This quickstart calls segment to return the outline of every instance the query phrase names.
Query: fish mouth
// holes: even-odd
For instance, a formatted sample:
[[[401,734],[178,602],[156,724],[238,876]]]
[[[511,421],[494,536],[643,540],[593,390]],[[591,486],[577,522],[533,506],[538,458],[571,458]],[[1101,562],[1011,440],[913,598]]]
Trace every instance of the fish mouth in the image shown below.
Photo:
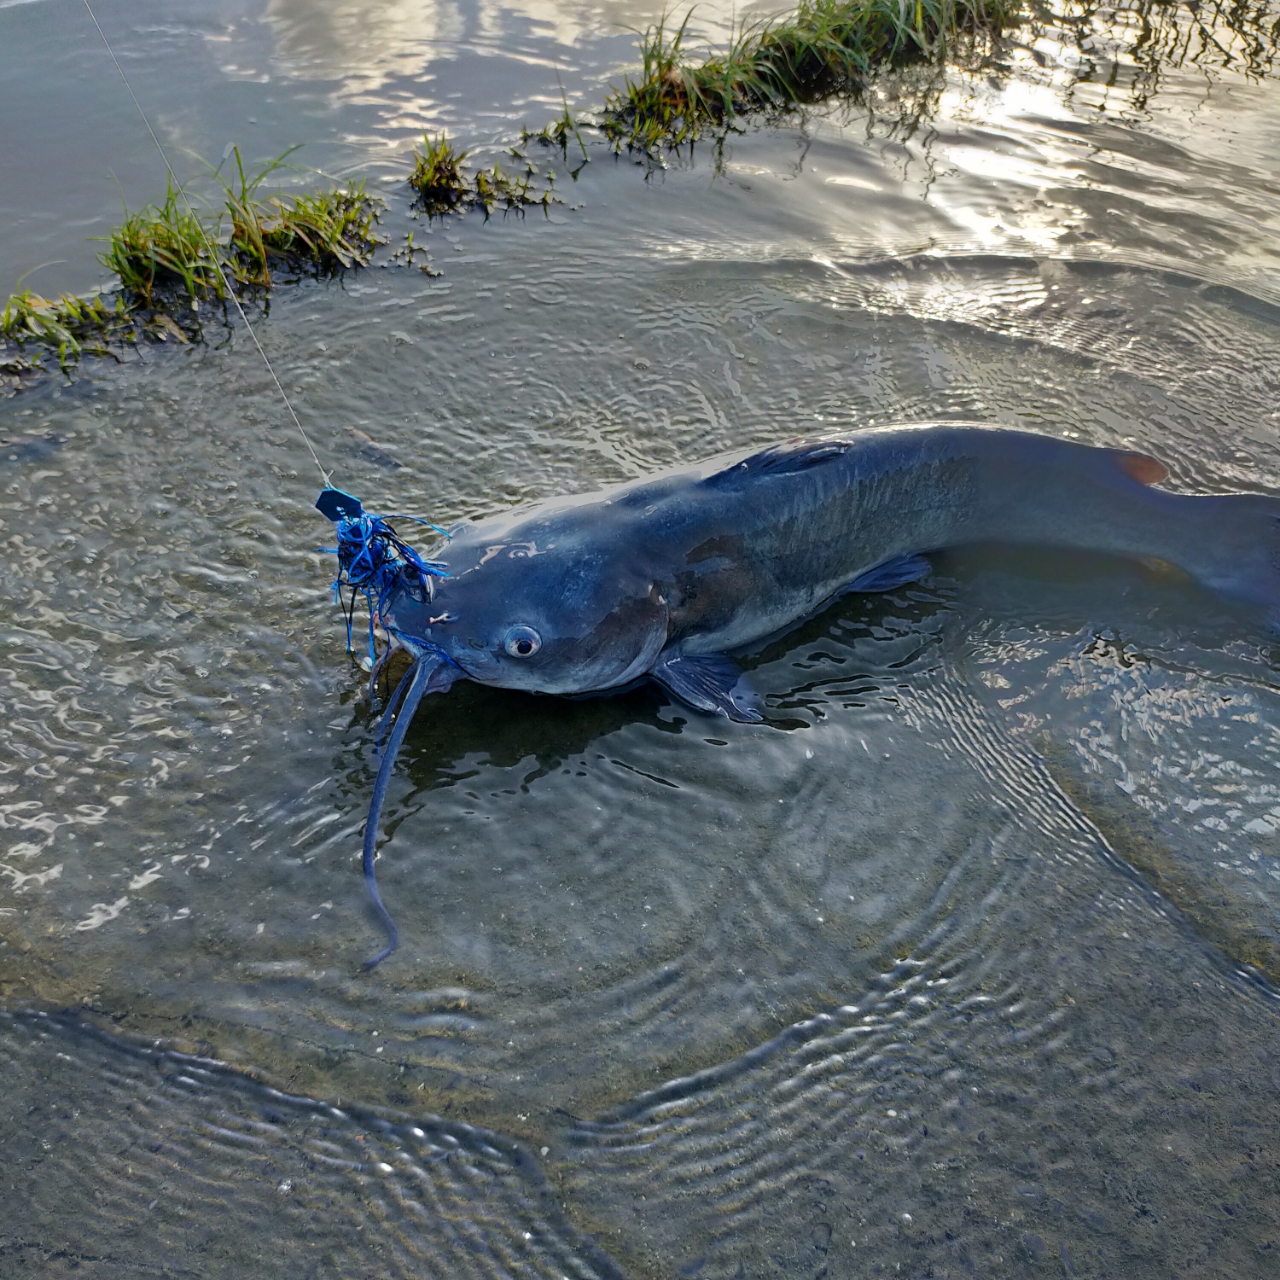
[[[439,681],[444,678],[445,673],[449,673],[449,684],[460,678],[475,678],[470,670],[463,666],[446,647],[428,636],[413,635],[395,628],[388,628],[398,645],[407,651],[414,660],[436,663],[437,673],[432,676],[433,693],[449,686],[438,687]]]

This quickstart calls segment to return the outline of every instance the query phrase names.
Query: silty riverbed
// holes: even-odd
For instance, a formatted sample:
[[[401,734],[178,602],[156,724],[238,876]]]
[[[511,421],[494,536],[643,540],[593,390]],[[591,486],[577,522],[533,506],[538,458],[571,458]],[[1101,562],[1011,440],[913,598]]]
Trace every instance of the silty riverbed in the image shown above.
[[[314,467],[239,322],[190,347],[160,346],[34,383],[1,403],[0,488],[4,580],[0,893],[0,1268],[6,1275],[295,1276],[1271,1276],[1279,1259],[1280,701],[1272,641],[1218,601],[1133,563],[989,550],[938,557],[927,581],[883,597],[850,597],[748,660],[767,723],[735,726],[675,706],[655,689],[576,704],[461,686],[425,702],[406,741],[387,807],[379,880],[400,926],[400,951],[372,973],[360,964],[381,942],[358,871],[360,835],[376,769],[363,673],[345,651]],[[444,523],[752,444],[910,420],[997,422],[1157,454],[1187,491],[1280,490],[1280,89],[1224,25],[1207,53],[1175,8],[1145,53],[1138,18],[1102,11],[1021,33],[996,66],[883,88],[875,111],[839,104],[650,171],[588,139],[591,162],[573,178],[558,152],[528,148],[564,200],[546,216],[413,220],[403,176],[424,127],[496,156],[568,103],[585,112],[632,66],[641,6],[255,3],[104,3],[97,11],[147,112],[184,175],[228,144],[369,181],[386,198],[388,247],[369,270],[277,290],[257,330],[335,479],[377,511],[411,511]],[[66,0],[0,3],[4,285],[56,292],[98,282],[92,237],[164,190],[161,164],[81,6]],[[407,230],[431,250],[435,277],[389,259]],[[707,8],[700,30],[722,40],[733,15]],[[912,125],[893,114],[923,94],[930,108]],[[1266,9],[1247,30],[1268,50]]]

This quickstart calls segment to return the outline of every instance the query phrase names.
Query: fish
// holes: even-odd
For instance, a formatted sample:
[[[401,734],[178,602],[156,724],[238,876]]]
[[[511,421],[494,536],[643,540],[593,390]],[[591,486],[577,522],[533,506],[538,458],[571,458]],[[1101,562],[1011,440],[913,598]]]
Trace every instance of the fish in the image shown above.
[[[377,888],[374,866],[379,815],[399,747],[422,698],[464,680],[538,694],[581,696],[619,692],[652,680],[695,711],[758,724],[764,716],[733,654],[797,626],[845,593],[891,591],[928,576],[933,553],[968,545],[993,543],[1108,553],[1175,568],[1204,587],[1259,611],[1270,627],[1280,626],[1280,500],[1264,494],[1191,495],[1164,488],[1170,470],[1150,455],[1010,429],[943,424],[918,424],[786,442],[682,465],[598,492],[547,500],[453,527],[426,562],[394,534],[380,544],[375,520],[363,544],[370,565],[382,555],[371,615],[412,661],[386,707],[375,741],[388,735],[365,829],[364,874],[389,940],[372,967],[394,951],[398,936]],[[364,517],[355,498],[328,489],[317,504],[336,521]]]
[[[401,469],[403,464],[387,452],[387,448],[372,439],[367,433],[352,425],[347,425],[345,429],[361,455],[369,461],[393,470]]]

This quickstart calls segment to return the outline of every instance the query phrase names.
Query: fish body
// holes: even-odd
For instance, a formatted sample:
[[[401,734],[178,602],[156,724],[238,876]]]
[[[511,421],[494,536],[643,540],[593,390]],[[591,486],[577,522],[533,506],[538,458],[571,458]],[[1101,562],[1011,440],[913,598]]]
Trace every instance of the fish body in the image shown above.
[[[449,572],[425,600],[398,591],[382,614],[390,630],[410,652],[447,657],[455,678],[561,696],[609,691],[651,675],[695,707],[749,720],[759,715],[730,696],[734,668],[723,656],[794,626],[845,591],[891,589],[928,572],[927,553],[969,544],[993,542],[1106,552],[1172,563],[1209,588],[1274,611],[1280,604],[1280,502],[1262,495],[1190,496],[1151,487],[1169,475],[1161,463],[1144,455],[1011,430],[952,426],[878,429],[835,439],[798,441],[678,468],[593,494],[547,501],[456,528],[437,553]]]
[[[1262,495],[1193,496],[1157,488],[1169,471],[1147,455],[1005,429],[930,425],[891,428],[725,455],[590,494],[550,500],[456,527],[425,561],[382,520],[364,515],[358,500],[330,488],[316,505],[338,524],[340,579],[365,591],[384,629],[415,658],[387,706],[378,737],[391,734],[378,774],[364,839],[364,875],[390,940],[371,966],[394,950],[397,932],[378,892],[374,870],[379,813],[404,733],[422,697],[464,678],[492,686],[568,696],[607,693],[652,677],[693,708],[747,722],[763,718],[730,654],[801,623],[845,591],[885,591],[927,575],[929,553],[983,542],[1125,554],[1147,563],[1172,564],[1206,587],[1258,608],[1274,626],[1280,619],[1280,500]]]
[[[355,445],[357,451],[367,460],[384,467],[395,470],[401,469],[402,464],[388,452],[386,447],[373,440],[367,433],[352,425],[347,425],[345,429]]]

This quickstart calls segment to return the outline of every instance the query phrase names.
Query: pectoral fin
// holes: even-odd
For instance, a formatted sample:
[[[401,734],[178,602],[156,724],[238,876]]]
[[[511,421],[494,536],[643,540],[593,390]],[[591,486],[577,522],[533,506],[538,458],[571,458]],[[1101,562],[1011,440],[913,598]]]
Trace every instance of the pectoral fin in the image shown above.
[[[674,653],[658,662],[649,674],[679,699],[695,709],[710,713],[723,715],[736,722],[757,723],[763,720],[762,713],[751,703],[752,695],[739,666],[731,659],[723,655],[685,655]]]
[[[854,580],[844,589],[848,592],[886,592],[926,576],[932,570],[932,565],[924,556],[913,554],[888,561],[864,573]]]

